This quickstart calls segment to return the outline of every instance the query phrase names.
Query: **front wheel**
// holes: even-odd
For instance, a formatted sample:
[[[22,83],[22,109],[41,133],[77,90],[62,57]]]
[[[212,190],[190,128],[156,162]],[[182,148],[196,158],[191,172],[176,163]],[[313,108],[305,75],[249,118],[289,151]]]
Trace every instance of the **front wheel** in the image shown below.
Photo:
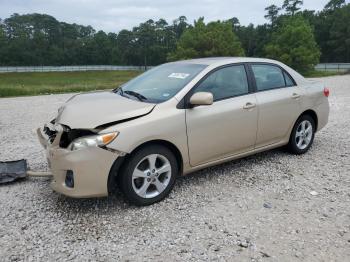
[[[178,165],[175,156],[168,148],[158,145],[151,145],[140,149],[131,155],[126,164],[122,169],[120,183],[121,190],[129,201],[137,205],[143,206],[144,205],[149,205],[162,200],[168,195],[173,188],[178,171]]]
[[[294,126],[291,134],[289,142],[288,147],[291,153],[298,154],[302,154],[308,151],[312,144],[314,139],[315,131],[315,122],[311,116],[307,115],[302,115],[297,121]]]

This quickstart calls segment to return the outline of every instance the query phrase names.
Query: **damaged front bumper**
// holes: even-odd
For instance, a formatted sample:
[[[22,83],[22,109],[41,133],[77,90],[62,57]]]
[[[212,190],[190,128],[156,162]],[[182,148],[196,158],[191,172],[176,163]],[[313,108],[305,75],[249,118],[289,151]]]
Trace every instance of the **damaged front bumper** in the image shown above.
[[[52,139],[43,133],[42,129],[38,127],[37,132],[38,138],[41,144],[46,150],[47,161],[53,175],[53,179],[51,185],[54,191],[71,197],[82,198],[108,196],[108,179],[111,168],[116,159],[121,156],[118,152],[114,152],[98,147],[88,147],[84,149],[72,151],[68,149],[60,147],[60,140],[64,130],[59,130]]]

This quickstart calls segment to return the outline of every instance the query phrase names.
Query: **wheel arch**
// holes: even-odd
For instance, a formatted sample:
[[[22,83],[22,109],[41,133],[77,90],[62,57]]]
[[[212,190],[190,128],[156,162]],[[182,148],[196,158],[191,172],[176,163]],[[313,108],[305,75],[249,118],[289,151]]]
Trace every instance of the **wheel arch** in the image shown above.
[[[181,153],[177,146],[176,146],[172,143],[168,141],[159,139],[155,139],[157,140],[151,140],[143,143],[139,145],[135,148],[129,153],[122,157],[118,157],[114,162],[109,173],[108,180],[108,193],[112,192],[114,188],[120,174],[120,170],[123,166],[124,164],[130,157],[134,152],[150,145],[160,145],[165,147],[169,149],[174,155],[177,161],[179,170],[179,174],[182,174],[183,170],[183,158]]]
[[[180,174],[182,172],[183,168],[183,159],[182,155],[180,151],[176,145],[166,140],[158,139],[154,139],[156,140],[152,140],[145,142],[138,146],[129,154],[127,155],[131,155],[134,152],[144,147],[151,145],[160,145],[165,147],[169,149],[173,153],[176,158],[178,165]]]
[[[286,136],[286,141],[290,141],[293,129],[299,119],[304,115],[308,115],[313,118],[313,119],[315,123],[315,129],[317,132],[318,124],[318,118],[317,114],[314,110],[310,109],[308,109],[304,111],[295,119],[294,123],[292,123],[288,132]]]
[[[313,118],[313,119],[315,123],[315,129],[317,132],[318,124],[318,118],[317,114],[314,110],[310,109],[309,109],[305,111],[301,114],[300,115],[298,118],[298,120],[301,116],[306,115],[308,115]]]

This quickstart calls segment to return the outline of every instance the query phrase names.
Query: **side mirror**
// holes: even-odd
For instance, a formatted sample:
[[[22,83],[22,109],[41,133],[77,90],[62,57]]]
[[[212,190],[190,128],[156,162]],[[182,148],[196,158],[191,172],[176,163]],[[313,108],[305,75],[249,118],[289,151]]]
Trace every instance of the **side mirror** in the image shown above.
[[[197,92],[192,95],[190,99],[190,104],[193,106],[208,105],[212,105],[213,103],[213,94],[209,92]]]

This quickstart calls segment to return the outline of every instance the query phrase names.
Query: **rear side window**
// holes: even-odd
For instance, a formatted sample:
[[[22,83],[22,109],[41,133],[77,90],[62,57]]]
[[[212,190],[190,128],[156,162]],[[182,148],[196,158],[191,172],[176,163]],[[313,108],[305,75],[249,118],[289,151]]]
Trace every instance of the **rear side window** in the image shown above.
[[[251,65],[252,68],[256,82],[257,90],[260,91],[278,88],[285,87],[286,85],[283,73],[281,69],[279,67],[271,65]]]
[[[196,87],[195,92],[211,92],[213,95],[215,101],[236,96],[243,95],[248,93],[248,84],[247,77],[245,69],[243,65],[233,65],[235,66],[230,66],[219,69],[212,73],[203,81]]]
[[[294,86],[295,84],[294,82],[289,75],[285,72],[283,72],[286,83],[286,86]]]

